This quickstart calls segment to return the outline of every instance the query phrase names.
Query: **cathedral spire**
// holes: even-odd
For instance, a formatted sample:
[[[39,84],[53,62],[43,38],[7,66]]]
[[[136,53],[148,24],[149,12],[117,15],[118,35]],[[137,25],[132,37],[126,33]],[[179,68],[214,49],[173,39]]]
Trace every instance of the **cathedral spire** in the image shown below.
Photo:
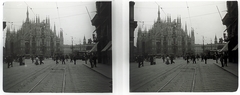
[[[215,33],[215,37],[214,44],[217,44],[217,37]]]
[[[27,11],[26,16],[27,14],[26,22],[30,21],[29,20],[29,15],[28,8],[27,6]]]
[[[158,6],[158,17],[157,21],[160,22],[160,6]]]
[[[83,43],[85,46],[86,42],[85,35],[84,36]]]

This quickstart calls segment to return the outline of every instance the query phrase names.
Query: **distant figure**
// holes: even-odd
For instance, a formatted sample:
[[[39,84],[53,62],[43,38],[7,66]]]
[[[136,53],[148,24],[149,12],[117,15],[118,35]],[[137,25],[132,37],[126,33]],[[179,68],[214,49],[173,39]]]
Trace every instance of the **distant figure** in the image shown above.
[[[74,63],[75,66],[76,64],[76,56],[73,57]]]
[[[218,63],[218,55],[216,53],[215,56],[216,63]]]
[[[22,59],[22,65],[25,65],[25,56],[23,56]]]
[[[96,55],[93,55],[93,57],[94,67],[98,67],[96,65],[97,61],[96,63],[97,58]]]
[[[88,58],[86,54],[85,54],[84,58],[85,62],[85,64],[87,64]]]
[[[7,59],[8,69],[10,66],[13,67],[13,58],[11,56],[7,56],[6,61]]]
[[[187,65],[189,62],[189,55],[187,55],[186,59],[187,61]]]
[[[142,56],[138,56],[138,67],[141,68],[139,67],[144,66],[143,63],[144,65],[143,61],[143,57]]]
[[[227,53],[224,53],[224,58],[223,56],[224,60],[224,63],[227,68],[227,57],[228,59]]]
[[[164,64],[165,61],[165,56],[164,55],[162,56],[163,62]]]
[[[57,54],[55,60],[56,60],[56,64],[58,64],[58,62],[59,56]]]
[[[169,61],[170,59],[167,55],[166,59],[166,63],[167,65],[171,63]]]
[[[206,55],[204,56],[205,64],[207,64],[207,56]]]
[[[170,57],[171,64],[176,62],[173,61],[174,58],[172,54]]]
[[[196,56],[194,54],[192,57],[193,61],[193,65],[195,63],[196,65]]]
[[[34,63],[34,56],[31,56],[32,63]]]
[[[62,55],[61,60],[62,60],[62,64],[65,64],[65,59],[64,55]]]
[[[222,53],[220,56],[220,58],[221,66],[224,67],[224,57]]]
[[[153,56],[150,56],[150,65],[151,65],[155,64],[153,63],[154,61],[153,60]]]
[[[153,56],[153,65],[156,65],[156,56]]]
[[[38,60],[39,60],[38,56],[36,56],[35,61],[35,65],[39,65]]]
[[[19,56],[19,62],[21,66],[22,64],[22,56]]]

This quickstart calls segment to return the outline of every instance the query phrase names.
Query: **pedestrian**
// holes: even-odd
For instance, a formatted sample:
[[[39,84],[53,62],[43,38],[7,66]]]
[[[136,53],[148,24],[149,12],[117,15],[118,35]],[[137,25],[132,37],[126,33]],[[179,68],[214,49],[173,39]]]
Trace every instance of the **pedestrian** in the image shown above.
[[[172,54],[170,57],[171,64],[176,62],[173,61],[174,58]]]
[[[41,55],[40,57],[39,55],[40,65],[44,63],[43,62],[42,63],[43,59]]]
[[[61,60],[62,60],[62,64],[65,64],[65,58],[63,54]]]
[[[73,55],[71,55],[70,57],[70,61],[71,63],[73,59]]]
[[[150,65],[153,65],[154,60],[153,62],[153,56],[150,56]]]
[[[34,56],[32,54],[31,58],[33,64],[34,62]]]
[[[196,65],[196,58],[194,54],[192,57],[193,61],[193,65],[195,63]]]
[[[25,56],[23,56],[22,59],[22,64],[25,65]]]
[[[55,59],[56,63],[57,65],[58,63],[59,56],[57,54]]]
[[[35,64],[38,65],[39,65],[38,61],[39,59],[37,55],[35,59]]]
[[[97,61],[96,63],[97,58],[95,54],[93,57],[94,66],[97,67],[96,65]]]
[[[171,63],[169,61],[170,59],[168,56],[168,54],[166,58],[166,63],[167,65]]]
[[[163,62],[164,64],[165,61],[165,56],[164,55],[162,56]]]
[[[11,56],[7,56],[6,61],[7,59],[8,68],[11,67],[13,67],[13,60]]]
[[[20,67],[22,64],[22,56],[20,54],[19,59]]]
[[[207,55],[204,56],[205,64],[207,64]]]
[[[75,66],[76,64],[76,56],[73,57],[74,63]]]
[[[143,66],[143,61],[141,60],[143,60],[142,56],[138,56],[137,60],[138,58],[138,67],[141,68],[139,67]]]
[[[224,61],[223,63],[224,57],[222,53],[220,56],[220,61],[223,68],[224,66]]]
[[[87,54],[86,53],[84,57],[85,61],[85,64],[87,64],[88,58]]]
[[[156,56],[154,56],[153,59],[153,65],[156,65]]]
[[[202,53],[201,60],[202,58],[201,62],[203,62],[204,58],[204,55]]]
[[[216,52],[215,57],[216,63],[218,63],[218,54]]]
[[[224,63],[227,68],[227,59],[228,57],[226,51],[224,54]]]
[[[89,59],[91,67],[92,69],[94,66],[93,63],[94,65],[93,60],[93,55],[91,54]]]
[[[187,61],[187,65],[189,62],[189,55],[187,55],[186,59]]]

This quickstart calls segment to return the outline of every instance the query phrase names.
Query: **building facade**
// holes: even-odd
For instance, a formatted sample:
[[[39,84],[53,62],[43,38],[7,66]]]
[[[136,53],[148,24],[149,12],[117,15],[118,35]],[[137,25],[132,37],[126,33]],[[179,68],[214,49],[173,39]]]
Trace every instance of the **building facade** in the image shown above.
[[[50,57],[56,55],[54,54],[59,54],[63,53],[63,32],[61,28],[60,35],[57,36],[56,33],[56,27],[54,24],[54,29],[52,30],[50,25],[50,21],[49,17],[41,21],[39,16],[36,16],[36,19],[32,20],[29,19],[29,15],[28,10],[27,8],[27,16],[25,22],[22,23],[22,27],[20,29],[11,31],[9,27],[7,27],[6,40],[5,45],[6,55],[17,55],[34,56],[41,55],[45,57]]]
[[[136,61],[135,60],[135,56],[134,53],[135,55],[134,51],[135,53],[134,45],[134,31],[137,26],[137,22],[135,21],[134,20],[134,8],[135,2],[131,1],[129,3],[130,8],[129,9],[129,38],[130,36],[129,40],[130,44],[129,42],[130,50],[130,62]]]
[[[95,26],[96,30],[93,33],[93,42],[97,43],[95,44],[97,48],[97,49],[96,53],[98,57],[98,63],[108,64],[111,65],[112,63],[112,47],[111,49],[112,43],[112,3],[109,1],[97,1],[96,3],[96,7],[97,13],[91,21],[93,26]],[[93,49],[95,47],[94,45]]]
[[[225,32],[224,35],[224,41],[226,41],[228,46],[227,45],[228,49],[228,53],[227,51],[228,54],[229,62],[238,63],[238,1],[226,1],[227,9],[227,13],[223,19],[222,18],[223,25],[226,25],[227,29],[223,32]]]
[[[151,54],[156,55],[165,55],[174,54],[178,56],[180,56],[184,55],[188,53],[194,54],[195,50],[195,44],[194,29],[192,28],[190,32],[187,30],[187,26],[185,23],[185,29],[184,31],[181,27],[181,17],[178,17],[176,21],[176,19],[172,21],[170,16],[167,17],[167,20],[161,20],[160,15],[160,11],[158,8],[158,16],[157,21],[155,21],[152,28],[148,30],[143,30],[140,26],[138,29],[137,48],[138,54],[141,55],[147,55]]]

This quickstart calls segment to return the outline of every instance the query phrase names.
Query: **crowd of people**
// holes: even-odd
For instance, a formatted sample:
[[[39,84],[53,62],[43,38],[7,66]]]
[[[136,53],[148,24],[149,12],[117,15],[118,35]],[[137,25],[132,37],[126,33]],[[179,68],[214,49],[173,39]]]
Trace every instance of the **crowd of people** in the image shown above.
[[[21,56],[19,55],[17,56],[6,56],[4,60],[8,65],[8,68],[13,67],[13,63],[14,61],[19,62],[19,65],[25,65],[25,56]]]
[[[56,64],[59,64],[60,61],[62,64],[66,64],[66,60],[67,62],[70,58],[70,62],[73,62],[75,66],[77,63],[77,59],[79,59],[78,56],[74,55],[56,55],[52,57],[52,60],[56,62]],[[16,61],[14,62],[19,62],[19,65],[25,65],[25,58],[26,60],[25,56],[8,56],[4,57],[4,62],[8,64],[7,66],[8,68],[13,67],[13,62]],[[81,60],[85,61],[85,65],[86,64],[89,62],[91,66],[91,68],[97,67],[97,60],[98,58],[95,53],[85,53],[82,59]],[[36,56],[30,56],[30,58],[33,64],[34,63],[35,65],[39,65],[44,64],[44,56],[40,55]]]
[[[167,56],[161,55],[162,56],[152,55],[146,56],[140,55],[136,56],[136,60],[138,64],[138,68],[143,67],[144,65],[144,60],[149,61],[150,63],[150,65],[156,65],[157,62],[156,61],[157,58],[162,58],[163,62],[164,63],[168,65],[171,64],[175,63],[174,61],[175,57],[172,53],[171,55],[165,55]],[[205,62],[203,63],[207,64],[207,59],[209,59],[209,55],[205,54],[202,54],[201,56],[197,54],[198,55],[191,54],[187,54],[183,56],[183,59],[187,61],[187,64],[190,63],[191,60],[193,64],[196,64],[198,60],[199,62],[200,60],[201,58],[201,62]],[[215,62],[218,63],[219,58],[220,60],[222,67],[227,66],[227,60],[228,56],[227,53],[223,52],[217,52],[219,53],[215,53],[213,59],[217,61]]]

